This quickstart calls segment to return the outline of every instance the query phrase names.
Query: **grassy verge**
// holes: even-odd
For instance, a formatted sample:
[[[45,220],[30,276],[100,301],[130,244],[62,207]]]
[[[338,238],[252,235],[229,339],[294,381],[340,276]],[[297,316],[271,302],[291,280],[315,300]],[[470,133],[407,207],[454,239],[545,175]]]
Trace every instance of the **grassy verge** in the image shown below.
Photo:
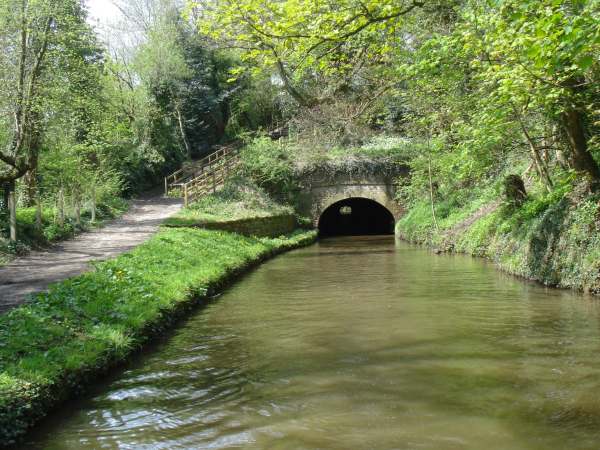
[[[148,242],[113,260],[97,264],[95,270],[52,286],[48,293],[40,294],[29,303],[0,317],[0,443],[6,445],[14,441],[53,407],[76,392],[100,372],[124,360],[145,341],[172,322],[178,314],[197,303],[245,269],[274,254],[313,242],[316,236],[314,231],[297,232],[289,236],[275,239],[245,237],[237,234],[199,229],[164,228]]]
[[[570,182],[559,186],[552,192],[533,191],[521,207],[510,206],[502,202],[497,190],[491,189],[475,193],[468,201],[456,201],[451,195],[436,204],[437,228],[433,220],[430,203],[425,201],[415,204],[408,213],[397,225],[397,232],[402,238],[441,249],[460,252],[492,259],[502,270],[552,286],[575,289],[600,294],[600,195],[591,196],[580,187],[573,189]]]
[[[40,230],[36,226],[36,208],[18,208],[17,213],[17,233],[19,240],[15,243],[11,243],[8,239],[8,218],[5,212],[0,212],[0,260],[0,266],[7,263],[15,256],[25,254],[33,248],[40,248],[56,242],[70,238],[80,232],[100,226],[108,220],[118,217],[128,209],[128,202],[120,198],[116,198],[111,201],[99,204],[97,208],[96,221],[91,223],[91,214],[89,210],[82,210],[81,223],[77,225],[73,218],[66,217],[63,225],[58,225],[56,208],[46,207],[42,209],[42,221]]]
[[[201,197],[198,201],[181,210],[175,215],[165,221],[165,225],[182,227],[222,222],[234,221],[238,220],[289,214],[293,214],[293,209],[276,202],[269,197],[265,191],[255,186],[250,180],[238,178],[231,180],[220,190],[213,194]]]

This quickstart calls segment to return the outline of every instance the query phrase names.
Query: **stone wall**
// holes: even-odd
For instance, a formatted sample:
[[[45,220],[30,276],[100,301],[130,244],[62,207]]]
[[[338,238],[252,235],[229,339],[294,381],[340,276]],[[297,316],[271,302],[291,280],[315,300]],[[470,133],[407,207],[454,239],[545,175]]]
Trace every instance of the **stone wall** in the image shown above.
[[[207,229],[229,231],[248,236],[265,237],[276,237],[288,234],[294,231],[298,226],[296,216],[292,214],[279,215],[262,217],[256,217],[241,219],[219,222],[215,222],[197,225]]]
[[[378,175],[364,176],[338,175],[327,180],[313,182],[299,195],[299,212],[312,220],[313,225],[317,226],[321,214],[330,206],[339,201],[350,198],[364,198],[372,200],[387,208],[397,221],[404,213],[404,208],[396,202],[397,177]]]

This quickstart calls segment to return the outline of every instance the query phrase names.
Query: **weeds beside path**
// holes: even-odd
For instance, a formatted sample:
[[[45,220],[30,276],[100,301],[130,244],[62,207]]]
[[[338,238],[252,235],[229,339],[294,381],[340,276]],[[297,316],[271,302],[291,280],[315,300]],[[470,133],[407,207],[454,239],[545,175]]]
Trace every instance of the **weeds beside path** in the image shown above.
[[[43,251],[34,251],[26,256],[17,258],[0,269],[0,314],[24,302],[29,294],[44,291],[50,284],[79,274],[89,269],[89,262],[96,260],[102,260],[116,256],[133,248],[145,241],[156,232],[161,222],[181,209],[181,199],[164,198],[160,195],[152,194],[132,201],[130,209],[120,218],[99,229],[83,233],[71,240],[61,242]]]

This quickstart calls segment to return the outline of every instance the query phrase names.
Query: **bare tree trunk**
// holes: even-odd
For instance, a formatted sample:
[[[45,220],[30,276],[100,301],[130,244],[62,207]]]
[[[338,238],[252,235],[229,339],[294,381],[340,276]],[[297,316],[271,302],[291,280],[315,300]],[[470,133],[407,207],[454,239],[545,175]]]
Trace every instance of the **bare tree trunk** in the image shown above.
[[[533,158],[535,167],[538,174],[544,185],[549,192],[551,191],[553,186],[553,182],[550,176],[548,168],[545,162],[540,155],[538,149],[532,141],[529,141],[530,150]]]
[[[36,206],[36,215],[35,226],[37,231],[40,232],[42,231],[42,210],[41,199],[40,194],[38,189],[35,200]]]
[[[16,242],[17,238],[17,232],[16,209],[16,194],[15,183],[14,181],[10,184],[8,205],[9,207],[9,217],[10,239],[11,242]]]
[[[554,185],[549,172],[548,167],[540,154],[540,152],[528,131],[523,120],[522,116],[515,106],[513,105],[514,112],[524,135],[529,145],[536,170],[549,193]]]
[[[175,108],[177,116],[180,134],[185,147],[188,158],[191,159],[191,148],[186,134],[181,111],[179,104],[176,100],[175,102]]]
[[[7,183],[3,183],[3,209],[6,211],[10,210],[8,205],[9,203],[10,183],[5,182]]]
[[[57,201],[57,207],[58,223],[61,228],[64,227],[65,221],[65,211],[64,192],[62,186],[59,190]]]
[[[23,180],[25,187],[23,194],[22,203],[24,207],[29,207],[35,204],[36,194],[36,185],[35,174],[33,170],[29,170],[23,178]]]
[[[75,222],[77,226],[81,226],[81,200],[79,191],[75,188],[72,193],[73,201],[73,205],[75,220]]]
[[[96,190],[95,183],[92,187],[91,196],[91,222],[94,223],[96,222],[96,206],[97,208],[96,201]]]
[[[430,194],[430,199],[432,215],[433,220],[436,230],[439,230],[439,228],[436,217],[434,203],[434,192],[432,179],[431,166],[431,157],[429,154],[428,165],[429,180]]]

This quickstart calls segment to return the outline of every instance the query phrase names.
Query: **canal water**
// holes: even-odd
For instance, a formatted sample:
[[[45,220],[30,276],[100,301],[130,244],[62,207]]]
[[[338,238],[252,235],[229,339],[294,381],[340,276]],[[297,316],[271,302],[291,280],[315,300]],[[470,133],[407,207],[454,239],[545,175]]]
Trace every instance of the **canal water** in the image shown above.
[[[481,260],[460,256],[438,256],[387,237],[333,238],[273,259],[249,274],[146,353],[94,389],[86,399],[68,405],[39,428],[23,449],[201,449],[464,450],[571,450],[600,448],[600,307],[596,300],[559,290],[553,290],[503,274]]]

